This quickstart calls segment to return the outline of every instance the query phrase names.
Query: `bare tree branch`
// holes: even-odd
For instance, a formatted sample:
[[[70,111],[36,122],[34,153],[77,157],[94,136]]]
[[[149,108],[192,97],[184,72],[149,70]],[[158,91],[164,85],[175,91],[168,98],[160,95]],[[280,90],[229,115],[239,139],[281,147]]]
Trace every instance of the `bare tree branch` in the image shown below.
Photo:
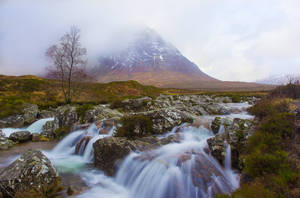
[[[73,94],[72,86],[72,82],[85,80],[89,78],[85,68],[87,63],[86,57],[87,51],[85,48],[81,47],[80,38],[80,30],[76,26],[72,26],[69,32],[65,33],[65,35],[60,39],[60,43],[52,46],[47,49],[46,55],[49,59],[52,64],[47,67],[47,77],[55,79],[60,80],[62,92],[63,92],[66,103],[71,103]]]

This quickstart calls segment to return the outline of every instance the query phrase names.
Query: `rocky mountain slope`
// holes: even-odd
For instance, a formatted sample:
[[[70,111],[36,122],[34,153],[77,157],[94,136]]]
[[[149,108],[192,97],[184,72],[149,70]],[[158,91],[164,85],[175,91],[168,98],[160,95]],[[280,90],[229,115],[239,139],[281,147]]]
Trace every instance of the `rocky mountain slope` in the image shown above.
[[[156,32],[150,29],[145,29],[138,31],[134,36],[130,43],[129,41],[128,47],[122,50],[99,58],[99,65],[92,72],[98,76],[97,79],[101,82],[117,81],[136,80],[144,84],[149,84],[159,86],[166,86],[169,84],[176,84],[184,82],[205,81],[218,81],[202,72],[197,65],[193,63],[181,54],[180,51],[171,44],[162,39]]]

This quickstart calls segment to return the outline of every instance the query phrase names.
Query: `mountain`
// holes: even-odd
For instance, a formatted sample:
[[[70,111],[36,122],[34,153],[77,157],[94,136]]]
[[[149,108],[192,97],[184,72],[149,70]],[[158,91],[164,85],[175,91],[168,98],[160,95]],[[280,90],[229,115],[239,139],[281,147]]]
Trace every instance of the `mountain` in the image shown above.
[[[144,29],[134,34],[133,38],[125,49],[103,56],[99,57],[99,63],[93,70],[93,74],[96,75],[99,82],[121,81],[130,80],[135,80],[143,84],[153,85],[163,87],[182,85],[186,83],[204,82],[217,81],[217,80],[209,76],[200,70],[198,66],[182,55],[178,49],[177,49],[171,44],[165,41],[152,29]]]
[[[197,89],[207,91],[249,91],[268,90],[274,87],[255,83],[237,82],[229,82],[217,80],[201,71],[198,66],[183,56],[179,50],[170,43],[166,41],[157,33],[154,30],[147,28],[135,32],[132,37],[125,47],[113,52],[102,54],[99,58],[97,66],[90,70],[92,74],[96,78],[98,82],[124,81],[131,80],[135,80],[144,85],[153,85],[159,87],[190,89]]]

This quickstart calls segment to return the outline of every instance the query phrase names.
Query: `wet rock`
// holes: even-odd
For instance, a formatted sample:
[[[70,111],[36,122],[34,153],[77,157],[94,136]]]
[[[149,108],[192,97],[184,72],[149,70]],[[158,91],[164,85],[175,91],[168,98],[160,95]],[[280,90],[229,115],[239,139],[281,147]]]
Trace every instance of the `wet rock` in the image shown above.
[[[53,111],[45,110],[41,110],[38,114],[38,118],[41,119],[54,117],[55,116],[55,112]]]
[[[171,129],[184,123],[192,123],[194,118],[194,117],[187,113],[176,109],[170,108],[165,108],[167,109],[162,109],[153,111],[143,112],[142,114],[149,117],[152,120],[153,124],[153,133],[156,134],[161,134],[171,130]]]
[[[31,139],[31,133],[28,131],[17,131],[19,132],[15,132],[11,134],[10,133],[9,139],[15,142],[20,142],[20,143],[28,141],[32,140]]]
[[[136,150],[141,151],[145,151],[157,148],[162,145],[164,145],[173,142],[178,141],[178,136],[174,136],[161,139],[154,137],[148,136],[150,137],[145,137],[134,140],[129,140],[123,137],[110,137],[97,140],[93,145],[94,151],[94,165],[98,168],[104,171],[106,174],[111,176],[115,174],[117,166],[127,155]]]
[[[1,121],[0,119],[0,128],[4,128],[8,127],[17,128],[23,127],[24,123],[24,117],[21,115],[13,115],[15,116],[10,116],[2,119]]]
[[[59,128],[65,127],[72,128],[75,126],[79,119],[76,111],[76,107],[74,106],[67,105],[59,107],[56,110],[56,114],[54,122],[57,123]]]
[[[120,118],[124,115],[117,110],[115,110],[111,109],[105,105],[96,105],[98,106],[94,106],[93,109],[86,111],[84,116],[83,121],[85,123],[91,123],[99,120],[113,118]]]
[[[35,104],[30,104],[26,103],[25,105],[24,103],[23,110],[23,114],[24,112],[23,116],[25,124],[30,124],[34,122],[35,121],[36,121],[39,110],[37,105]]]
[[[6,150],[10,148],[16,144],[16,143],[11,140],[8,139],[2,131],[1,129],[0,131],[0,150]]]
[[[32,133],[32,140],[33,142],[37,142],[40,141],[40,136],[42,136],[38,133]]]
[[[103,120],[96,122],[96,125],[99,129],[99,134],[109,134],[111,131],[113,127],[117,127],[120,121],[120,118],[116,117],[118,118],[113,118],[105,120]]]
[[[77,125],[73,127],[72,131],[83,130],[87,129],[91,124],[89,123],[85,124],[83,124]]]
[[[55,193],[60,189],[60,178],[57,172],[51,163],[46,156],[39,151],[29,150],[21,155],[19,159],[18,159],[6,168],[0,170],[0,181],[1,185],[0,190],[4,197],[30,198],[33,197],[49,197]]]
[[[140,111],[144,111],[148,108],[146,107],[151,104],[152,98],[148,97],[141,97],[143,98],[133,99],[127,99],[123,101],[122,102],[122,106],[125,111],[133,111],[135,112]]]
[[[212,154],[223,166],[226,153],[225,148],[226,150],[226,146],[225,141],[229,144],[231,145],[232,166],[237,169],[242,169],[243,165],[243,162],[239,159],[240,155],[245,147],[247,140],[253,135],[254,131],[254,125],[252,120],[247,120],[236,118],[230,123],[232,124],[225,124],[225,132],[222,134],[218,134],[214,137],[207,140],[208,145]],[[229,121],[224,121],[227,122]]]
[[[220,117],[216,117],[212,122],[211,125],[211,129],[215,135],[216,134],[217,134],[220,128],[222,123],[221,122],[221,118]]]
[[[84,153],[85,149],[89,142],[92,138],[91,136],[84,136],[76,145],[75,150],[75,154],[83,155],[82,154]]]
[[[43,127],[43,129],[41,133],[41,135],[51,139],[55,138],[57,136],[55,132],[59,127],[58,124],[57,120],[53,120],[55,121],[47,121]]]

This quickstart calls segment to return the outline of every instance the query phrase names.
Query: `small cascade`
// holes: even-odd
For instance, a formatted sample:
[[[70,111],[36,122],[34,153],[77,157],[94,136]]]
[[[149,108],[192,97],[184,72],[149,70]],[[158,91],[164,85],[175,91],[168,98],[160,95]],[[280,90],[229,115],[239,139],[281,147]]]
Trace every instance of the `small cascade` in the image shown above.
[[[9,138],[9,135],[15,132],[22,131],[28,131],[32,133],[41,133],[43,129],[43,126],[47,123],[45,122],[52,121],[55,119],[53,118],[44,118],[46,119],[41,119],[36,121],[29,126],[24,128],[5,128],[1,129],[7,138],[8,136]]]
[[[239,178],[237,174],[232,170],[231,153],[231,148],[230,144],[228,144],[225,140],[224,144],[226,148],[226,153],[224,162],[225,172],[226,173],[228,178],[229,178],[231,182],[234,187],[234,188],[238,188],[239,186]]]

